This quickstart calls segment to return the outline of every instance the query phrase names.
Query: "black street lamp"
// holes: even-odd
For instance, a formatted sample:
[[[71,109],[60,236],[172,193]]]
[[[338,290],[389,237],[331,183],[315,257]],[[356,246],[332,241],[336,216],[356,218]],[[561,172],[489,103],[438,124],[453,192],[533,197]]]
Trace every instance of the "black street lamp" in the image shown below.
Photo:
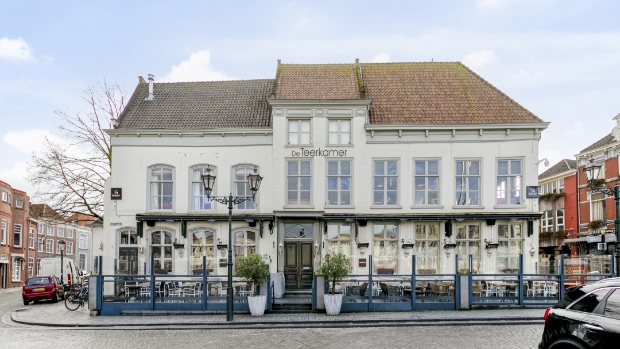
[[[59,240],[57,244],[58,244],[58,248],[60,249],[61,259],[61,279],[60,277],[61,284],[64,284],[64,278],[63,280],[64,274],[63,266],[64,268],[63,258],[64,250],[66,243],[64,240]]]
[[[258,174],[258,170],[255,168],[251,174],[248,174],[247,178],[249,187],[252,193],[252,196],[241,196],[233,197],[231,192],[229,196],[215,197],[211,196],[215,183],[216,176],[211,174],[211,169],[207,167],[207,174],[202,176],[205,193],[210,200],[214,200],[220,203],[228,205],[229,215],[228,221],[229,225],[228,250],[228,260],[227,264],[228,270],[227,301],[227,321],[233,321],[233,302],[234,298],[232,282],[232,268],[233,264],[232,259],[232,210],[234,205],[250,200],[254,200],[263,178]]]
[[[593,193],[604,193],[602,194],[614,197],[616,209],[616,214],[614,222],[614,226],[616,238],[616,248],[615,255],[616,275],[620,275],[620,186],[617,184],[612,188],[606,186],[599,183],[598,182],[600,178],[601,169],[601,165],[593,164],[584,167],[583,171],[589,186],[589,191]],[[602,242],[605,243],[605,236],[602,234]]]

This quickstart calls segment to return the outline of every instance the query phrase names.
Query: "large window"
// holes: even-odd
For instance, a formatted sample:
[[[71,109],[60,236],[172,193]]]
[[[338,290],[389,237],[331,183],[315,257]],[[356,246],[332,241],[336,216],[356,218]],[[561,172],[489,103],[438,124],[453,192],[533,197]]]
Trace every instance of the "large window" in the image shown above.
[[[43,237],[39,237],[38,239],[37,248],[37,252],[43,252],[44,244],[44,239]]]
[[[237,265],[236,262],[239,257],[246,257],[251,254],[256,252],[256,233],[252,231],[235,231],[234,234],[234,251],[235,265]]]
[[[352,172],[351,160],[336,160],[332,161],[327,161],[327,183],[328,181],[327,190],[327,205],[351,205],[351,178]]]
[[[73,238],[73,234],[74,230],[72,229],[67,229],[67,238]]]
[[[351,224],[328,224],[327,235],[327,253],[341,253],[345,255],[349,258],[351,257]]]
[[[564,230],[565,226],[564,225],[564,210],[562,209],[558,209],[560,210],[556,210],[556,227],[557,231],[559,231]]]
[[[397,225],[389,224],[375,224],[373,228],[374,243],[373,254],[373,272],[380,274],[397,274],[398,249],[398,229]]]
[[[0,240],[0,244],[5,245],[6,243],[7,235],[7,231],[8,223],[6,220],[2,220],[1,223],[1,229]]]
[[[87,249],[87,236],[83,234],[80,234],[79,239],[79,249]]]
[[[210,231],[201,230],[192,232],[191,249],[192,247],[191,263],[192,275],[198,275],[202,274],[203,264],[203,256],[206,257],[206,263],[205,270],[210,273],[214,271],[215,261],[214,233]]]
[[[518,224],[498,224],[498,242],[499,244],[497,252],[497,265],[498,271],[505,271],[508,269],[519,269],[519,256],[522,252],[523,240],[522,229],[522,225]]]
[[[439,205],[439,160],[416,160],[414,163],[414,206]]]
[[[155,231],[151,233],[151,253],[154,258],[154,267],[155,273],[162,274],[172,273],[173,250],[172,241],[172,233],[167,231]]]
[[[47,226],[47,235],[50,236],[54,236],[54,227],[52,226]]]
[[[72,256],[74,253],[73,246],[73,242],[69,241],[67,241],[66,244],[66,255],[68,256]]]
[[[398,205],[398,160],[375,160],[373,172],[374,176],[373,185],[373,205],[377,206],[386,205]]]
[[[287,160],[287,205],[311,205],[311,184],[312,180],[311,173],[311,160]]]
[[[553,218],[553,212],[552,210],[548,210],[543,212],[543,214],[541,218],[541,232],[552,232],[554,231]]]
[[[457,244],[455,253],[458,254],[458,269],[469,269],[469,255],[472,254],[472,271],[476,272],[480,271],[480,225],[462,225],[457,227],[456,242]]]
[[[38,230],[38,235],[43,235],[44,233],[44,229],[45,229],[44,225],[40,224],[39,223],[37,228]]]
[[[496,199],[497,205],[517,205],[521,204],[521,192],[522,164],[522,160],[498,160],[497,165],[497,176]]]
[[[47,239],[46,242],[46,253],[54,253],[54,240],[50,239]]]
[[[252,192],[251,192],[247,178],[249,174],[253,173],[254,169],[257,169],[257,166],[253,165],[240,165],[233,168],[234,175],[233,182],[233,195],[240,196],[252,196]],[[250,210],[256,209],[256,202],[253,200],[248,200],[236,205],[236,209],[245,209]]]
[[[20,224],[14,224],[14,227],[13,232],[14,236],[13,243],[14,247],[22,247],[22,225]]]
[[[138,244],[137,240],[138,238],[137,233],[133,230],[125,230],[120,232],[120,244],[123,245],[136,245]]]
[[[150,210],[173,210],[173,172],[172,168],[161,166],[156,167],[150,168],[149,182],[150,186]]]
[[[456,205],[480,206],[480,161],[456,161]]]
[[[328,121],[328,144],[333,145],[342,145],[351,144],[351,119],[341,120],[332,120],[334,119]]]
[[[79,263],[78,268],[81,270],[86,270],[86,254],[82,253],[80,254],[79,255]]]
[[[15,204],[16,208],[18,208],[22,209],[24,206],[24,199],[22,198],[16,198],[15,200]]]
[[[21,281],[22,260],[23,259],[14,258],[12,260],[12,268],[13,266],[12,273],[12,281],[14,282]]]
[[[28,259],[28,276],[30,277],[34,276],[33,271],[34,273],[34,258],[30,257]]]
[[[439,225],[435,223],[433,224],[415,224],[415,245],[416,251],[415,255],[416,261],[416,273],[422,273],[433,274],[439,272]]]
[[[60,237],[64,237],[64,228],[58,227],[57,230],[57,236]]]
[[[311,132],[311,121],[308,119],[288,119],[288,144],[301,144],[306,145],[312,143]]]
[[[590,193],[590,221],[603,220],[605,219],[605,194],[601,193]]]
[[[35,245],[34,238],[35,234],[34,232],[34,228],[30,228],[29,231],[28,243],[28,247],[31,249],[34,249],[34,243]]]
[[[138,274],[138,237],[136,231],[132,229],[128,229],[119,231],[119,237],[120,239],[118,251],[118,274]],[[161,246],[160,244],[158,252],[161,253]],[[161,240],[161,233],[158,238]]]
[[[213,201],[208,198],[204,190],[204,187],[202,179],[202,175],[206,175],[209,168],[212,175],[217,175],[214,167],[208,166],[198,166],[190,168],[191,178],[191,210],[209,210],[213,209],[214,205]],[[215,196],[215,193],[211,194]]]

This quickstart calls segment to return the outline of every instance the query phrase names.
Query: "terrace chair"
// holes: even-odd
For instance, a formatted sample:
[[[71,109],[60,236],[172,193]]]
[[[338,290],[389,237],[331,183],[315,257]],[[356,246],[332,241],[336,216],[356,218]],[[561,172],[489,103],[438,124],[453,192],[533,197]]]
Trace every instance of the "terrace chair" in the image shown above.
[[[139,293],[140,301],[147,301],[148,297],[150,297],[151,292],[150,285],[148,286],[144,286],[140,287]],[[146,300],[143,298],[147,298]]]
[[[475,283],[473,284],[472,285],[472,294],[475,296],[481,296],[484,286],[482,283]]]
[[[486,282],[486,286],[483,290],[483,292],[485,297],[494,296],[499,296],[500,292],[499,288],[491,283],[492,282]]]

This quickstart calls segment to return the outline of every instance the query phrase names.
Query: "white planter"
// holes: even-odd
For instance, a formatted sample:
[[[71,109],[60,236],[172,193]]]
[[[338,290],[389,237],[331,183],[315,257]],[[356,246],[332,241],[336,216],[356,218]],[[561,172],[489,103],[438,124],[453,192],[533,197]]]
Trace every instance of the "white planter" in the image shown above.
[[[324,297],[325,308],[328,315],[332,315],[334,316],[339,314],[341,309],[343,295],[341,294],[337,294],[333,295],[329,294],[325,294]]]
[[[263,316],[264,314],[266,302],[266,295],[262,295],[260,296],[249,296],[247,297],[250,310],[252,316]]]

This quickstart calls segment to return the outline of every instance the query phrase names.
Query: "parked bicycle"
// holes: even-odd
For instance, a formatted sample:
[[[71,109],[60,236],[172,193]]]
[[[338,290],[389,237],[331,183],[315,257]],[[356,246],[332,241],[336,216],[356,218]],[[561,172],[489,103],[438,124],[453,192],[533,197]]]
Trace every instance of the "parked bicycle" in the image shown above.
[[[88,284],[84,284],[82,285],[78,285],[72,289],[66,292],[65,299],[65,306],[68,310],[73,311],[77,310],[81,306],[83,309],[84,304],[88,302]]]

